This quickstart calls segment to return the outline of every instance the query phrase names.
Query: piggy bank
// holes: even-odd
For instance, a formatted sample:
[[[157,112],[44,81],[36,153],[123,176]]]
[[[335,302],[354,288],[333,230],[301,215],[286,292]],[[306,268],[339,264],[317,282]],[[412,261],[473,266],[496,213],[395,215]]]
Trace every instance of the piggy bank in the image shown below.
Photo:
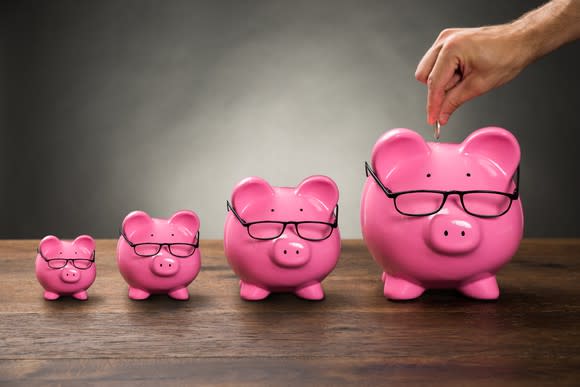
[[[405,300],[417,298],[428,288],[453,288],[467,296],[478,299],[496,299],[500,295],[495,273],[512,258],[517,250],[523,234],[523,212],[518,190],[519,178],[520,149],[516,138],[505,129],[488,127],[475,131],[460,144],[427,142],[417,133],[407,129],[394,129],[384,134],[374,145],[371,165],[366,165],[367,177],[361,200],[361,221],[363,237],[372,256],[383,267],[384,296],[393,300]]]
[[[136,211],[129,213],[123,221],[117,246],[117,264],[121,274],[129,286],[128,294],[130,299],[139,300],[146,299],[152,294],[167,294],[172,298],[179,300],[189,300],[189,293],[187,287],[196,277],[200,271],[201,261],[199,246],[199,230],[200,222],[198,216],[192,211],[184,210],[175,213],[169,219],[153,218],[143,211]]]
[[[61,240],[55,236],[49,235],[42,239],[38,248],[35,264],[36,277],[44,289],[44,299],[49,300],[55,300],[63,296],[71,296],[79,300],[88,300],[87,290],[93,283],[96,277],[95,256],[95,243],[92,237],[83,234],[72,241]]]
[[[226,257],[233,270],[240,278],[240,296],[246,300],[260,300],[265,298],[272,292],[292,292],[303,299],[320,300],[325,297],[321,282],[336,266],[340,253],[340,236],[338,228],[338,188],[330,178],[323,176],[313,176],[306,179],[296,187],[273,187],[263,179],[256,177],[250,177],[243,180],[235,187],[231,199],[227,204],[228,210],[224,231],[224,244]]]

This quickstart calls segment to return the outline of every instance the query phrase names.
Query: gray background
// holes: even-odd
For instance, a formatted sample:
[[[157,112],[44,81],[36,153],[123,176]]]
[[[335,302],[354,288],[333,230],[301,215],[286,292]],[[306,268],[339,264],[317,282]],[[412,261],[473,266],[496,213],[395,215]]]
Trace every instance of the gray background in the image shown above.
[[[425,123],[426,88],[414,79],[416,64],[441,30],[447,27],[473,26],[505,22],[538,5],[539,1],[350,1],[47,1],[43,2],[5,1],[1,2],[0,173],[0,238],[38,238],[50,233],[69,238],[85,232],[97,237],[114,237],[125,214],[139,208],[161,218],[181,208],[193,208],[202,218],[202,238],[221,238],[226,200],[237,181],[254,174],[265,178],[275,185],[295,185],[308,175],[325,174],[335,179],[341,190],[341,226],[344,238],[360,238],[358,214],[360,194],[364,179],[363,161],[369,159],[372,145],[385,130],[395,127],[411,127],[431,139],[431,130]],[[475,128],[494,124],[510,129],[519,139],[523,150],[522,181],[527,236],[580,236],[578,189],[579,146],[579,43],[573,43],[534,64],[511,83],[463,106],[444,130],[442,141],[460,141]]]

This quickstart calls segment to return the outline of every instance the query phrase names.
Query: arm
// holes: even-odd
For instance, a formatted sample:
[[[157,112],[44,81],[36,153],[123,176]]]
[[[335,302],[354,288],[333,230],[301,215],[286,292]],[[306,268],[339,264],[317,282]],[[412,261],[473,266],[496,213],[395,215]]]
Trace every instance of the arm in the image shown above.
[[[433,124],[438,120],[443,126],[447,123],[451,114],[460,106],[467,101],[506,83],[515,77],[529,64],[566,43],[580,38],[580,0],[553,0],[507,24],[474,28],[447,29],[442,31],[432,46],[423,57],[418,66],[415,75],[417,79],[428,86],[427,118],[428,124]]]

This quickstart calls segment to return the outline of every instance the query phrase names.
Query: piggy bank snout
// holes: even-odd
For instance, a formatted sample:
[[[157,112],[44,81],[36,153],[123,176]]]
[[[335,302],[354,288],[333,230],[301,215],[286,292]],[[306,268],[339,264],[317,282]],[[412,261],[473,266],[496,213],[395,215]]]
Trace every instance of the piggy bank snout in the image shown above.
[[[61,268],[60,276],[61,280],[66,283],[75,283],[79,281],[81,277],[81,274],[79,270],[72,268],[66,267],[62,269]]]
[[[290,268],[295,268],[303,266],[310,260],[310,248],[308,244],[300,240],[291,238],[279,238],[274,241],[273,250],[271,256],[272,261],[279,266]]]
[[[437,252],[448,255],[465,254],[474,250],[479,244],[481,240],[480,228],[477,221],[463,216],[447,214],[433,216],[425,235],[427,244]]]
[[[159,276],[165,277],[169,277],[175,275],[179,270],[179,262],[176,258],[160,255],[151,260],[150,268],[153,273]]]

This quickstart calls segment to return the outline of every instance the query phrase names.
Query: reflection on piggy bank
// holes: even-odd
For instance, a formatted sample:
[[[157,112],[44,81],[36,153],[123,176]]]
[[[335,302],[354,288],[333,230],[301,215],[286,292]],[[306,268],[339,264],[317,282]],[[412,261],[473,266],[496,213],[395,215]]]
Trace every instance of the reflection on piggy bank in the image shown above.
[[[167,294],[172,298],[180,300],[189,300],[189,293],[187,287],[196,277],[200,271],[201,261],[199,246],[199,230],[200,222],[198,216],[192,211],[185,210],[174,213],[169,219],[153,218],[143,211],[134,211],[127,215],[122,224],[121,233],[117,246],[117,261],[120,272],[129,286],[129,298],[136,300],[146,299],[152,294]]]
[[[72,241],[61,240],[55,236],[49,235],[42,239],[38,248],[35,264],[36,277],[44,289],[44,299],[49,300],[55,300],[63,296],[71,296],[79,300],[88,300],[87,290],[93,283],[96,277],[95,256],[95,243],[92,237],[83,234]]]
[[[338,202],[339,192],[336,185],[330,178],[323,176],[313,176],[306,179],[296,187],[274,187],[261,178],[253,177],[242,180],[233,190],[231,205],[228,201],[228,211],[224,232],[224,244],[226,256],[231,267],[240,279],[240,296],[246,300],[260,300],[265,298],[272,292],[292,292],[303,299],[318,300],[325,298],[321,282],[336,266],[340,253],[340,237],[338,227]]]
[[[384,294],[388,299],[401,300],[414,299],[430,288],[455,288],[467,296],[479,299],[496,299],[500,295],[495,273],[512,258],[517,250],[523,234],[523,212],[519,194],[519,175],[520,147],[515,137],[505,129],[489,127],[476,130],[460,144],[426,142],[419,134],[407,129],[394,129],[384,134],[373,147],[371,165],[367,165],[367,178],[362,195],[361,208],[361,224],[364,239],[374,259],[383,267]]]

